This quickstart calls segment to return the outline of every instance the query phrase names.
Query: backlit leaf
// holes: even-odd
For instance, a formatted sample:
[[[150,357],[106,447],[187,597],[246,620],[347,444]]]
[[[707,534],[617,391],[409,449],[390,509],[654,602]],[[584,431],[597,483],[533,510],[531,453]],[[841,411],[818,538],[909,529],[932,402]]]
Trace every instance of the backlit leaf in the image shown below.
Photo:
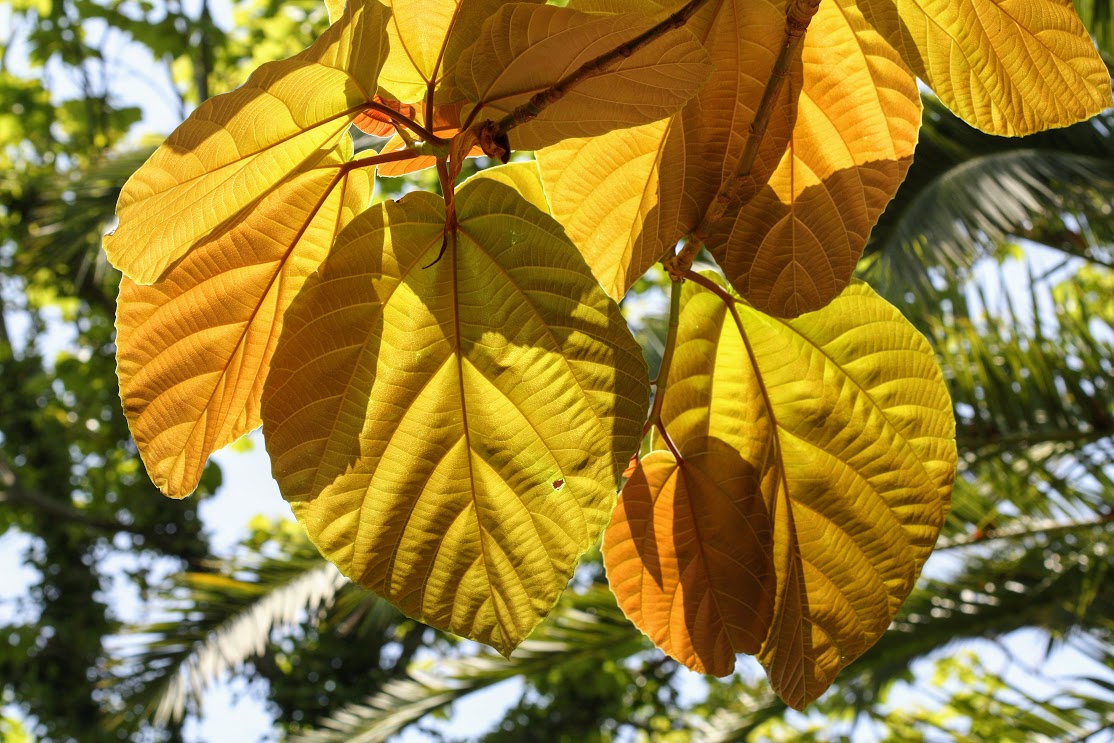
[[[1069,0],[856,0],[867,20],[886,36],[917,75],[926,81],[949,108],[969,123],[989,133],[1016,136],[1076,122],[1096,114],[1111,105],[1110,74]]]
[[[847,286],[871,230],[904,178],[912,159],[920,124],[921,106],[915,78],[892,47],[864,21],[853,0],[823,0],[803,42],[801,84],[789,146],[766,186],[745,204],[735,219],[720,220],[709,235],[708,246],[736,290],[753,306],[776,316],[791,317],[823,307]]]
[[[208,455],[260,425],[260,396],[285,312],[305,281],[324,258],[338,231],[370,202],[370,182],[367,172],[340,168],[351,154],[351,141],[346,137],[341,148],[310,170],[278,186],[249,211],[224,226],[170,270],[160,282],[145,287],[123,278],[117,312],[117,355],[122,399],[131,430],[153,482],[167,495],[183,497],[195,490]]]
[[[479,118],[500,118],[584,64],[630,40],[654,24],[643,14],[607,16],[547,5],[506,4],[484,26],[478,41],[461,55],[456,74],[456,83],[481,112]],[[561,97],[550,103],[537,117],[515,127],[509,134],[513,149],[534,150],[570,137],[596,136],[614,129],[639,125],[665,118],[679,110],[704,84],[712,70],[707,53],[687,29],[675,29],[659,37],[605,71],[576,83]],[[473,107],[465,107],[466,120]]]
[[[548,195],[552,200],[554,213],[580,248],[592,270],[609,295],[619,301],[635,281],[677,242],[683,182],[675,178],[660,179],[662,165],[671,161],[684,145],[680,140],[682,125],[678,116],[626,130],[622,135],[568,139],[538,153]],[[668,234],[674,235],[667,244],[661,237]]]
[[[549,214],[549,208],[541,181],[536,161],[530,161],[515,162],[486,169],[473,176],[467,182],[477,179],[488,179],[504,185],[517,191],[521,197],[544,213]]]
[[[393,12],[388,29],[390,51],[380,78],[380,86],[386,94],[399,101],[414,103],[425,101],[430,83],[437,90],[436,103],[450,103],[465,100],[452,81],[460,55],[479,35],[483,22],[505,4],[506,0],[387,0]],[[536,3],[542,0],[525,0]]]
[[[353,580],[387,598],[412,617],[510,652],[551,608],[570,577],[578,556],[595,542],[611,514],[620,473],[638,444],[648,395],[645,364],[614,302],[605,295],[559,225],[510,189],[490,178],[475,178],[457,191],[457,241],[436,264],[445,218],[443,200],[429,193],[410,193],[398,202],[383,202],[356,218],[343,234],[319,273],[310,279],[288,314],[263,399],[264,432],[280,488],[319,549]]]
[[[778,580],[771,628],[759,656],[775,689],[787,703],[798,709],[821,695],[838,671],[863,653],[881,636],[911,588],[937,537],[946,514],[956,463],[953,417],[950,398],[929,344],[899,313],[864,284],[855,281],[826,309],[787,322],[738,304],[739,325],[720,297],[690,281],[685,284],[676,349],[663,402],[662,420],[682,453],[712,438],[735,450],[752,474],[749,487],[736,487],[735,496],[744,506],[760,495],[773,521],[773,566]]]
[[[770,517],[753,466],[720,440],[689,440],[684,462],[679,464],[670,452],[654,451],[642,460],[623,489],[618,505],[605,534],[603,550],[609,583],[626,615],[662,649],[697,672],[725,676],[734,671],[736,652],[757,653],[763,644],[773,609],[774,582]]]
[[[723,182],[732,172],[742,152],[766,83],[784,41],[785,0],[726,0],[707,4],[686,26],[709,52],[715,69],[708,81],[691,101],[669,121],[610,132],[594,139],[569,139],[538,152],[539,165],[553,212],[582,251],[596,275],[612,296],[618,298],[651,266],[696,226]],[[752,172],[755,188],[760,187],[776,165],[788,139],[792,113],[791,86],[785,87]],[[603,13],[674,5],[643,0],[581,0],[575,7]],[[800,79],[799,63],[790,67],[791,79]]]
[[[236,219],[287,180],[308,172],[339,142],[353,120],[373,98],[386,47],[387,10],[374,0],[350,0],[342,17],[305,51],[284,61],[263,64],[241,88],[204,102],[126,183],[118,204],[119,228],[103,242],[110,261],[139,284],[152,284],[176,261],[219,231],[225,222]]]

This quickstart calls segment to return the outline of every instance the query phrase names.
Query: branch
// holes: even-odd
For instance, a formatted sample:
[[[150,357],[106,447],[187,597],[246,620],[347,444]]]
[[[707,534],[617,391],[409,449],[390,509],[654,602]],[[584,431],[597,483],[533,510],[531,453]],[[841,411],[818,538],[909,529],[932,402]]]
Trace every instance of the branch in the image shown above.
[[[0,456],[0,503],[21,503],[45,513],[50,516],[77,523],[110,533],[123,532],[149,537],[152,535],[137,530],[114,519],[98,517],[36,492],[26,490],[20,484],[15,473],[4,459]]]
[[[366,157],[354,159],[341,165],[341,173],[352,170],[391,162],[402,161],[418,157],[421,153],[409,148],[385,154],[377,154]]]
[[[436,135],[430,130],[422,126],[408,116],[390,107],[373,100],[366,103],[366,107],[390,118],[413,132],[425,141],[441,146],[447,145],[448,141]]]
[[[668,268],[672,279],[680,280],[689,269],[700,250],[707,245],[707,232],[730,211],[737,206],[745,187],[753,182],[751,171],[768,127],[770,118],[788,75],[791,63],[813,17],[818,9],[820,0],[791,0],[786,13],[785,40],[773,67],[751,125],[743,152],[731,177],[725,180],[689,239]]]
[[[666,33],[684,25],[707,0],[689,0],[686,4],[662,21],[625,43],[585,63],[546,89],[534,95],[526,102],[496,122],[488,120],[477,124],[477,135],[482,147],[487,140],[497,142],[505,137],[510,130],[537,117],[544,109],[564,96],[574,87],[585,80],[603,73],[615,64],[627,58],[640,49]]]
[[[666,342],[655,385],[655,392],[653,404],[643,430],[643,438],[660,420],[668,376],[676,343],[679,320],[681,286],[680,282],[672,282],[670,296],[670,310]]]
[[[963,535],[939,541],[935,548],[936,552],[1003,539],[1014,539],[1032,536],[1090,528],[1114,524],[1114,511],[1090,519],[1063,522],[1053,519],[1025,522],[1003,528],[980,530],[970,535]]]

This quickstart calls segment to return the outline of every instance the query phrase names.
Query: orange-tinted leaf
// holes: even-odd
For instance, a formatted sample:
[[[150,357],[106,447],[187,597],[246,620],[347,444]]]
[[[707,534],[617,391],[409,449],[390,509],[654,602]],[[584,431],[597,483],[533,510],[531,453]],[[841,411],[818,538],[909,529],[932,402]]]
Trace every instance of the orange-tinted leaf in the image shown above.
[[[379,137],[388,137],[395,133],[394,119],[387,114],[371,108],[362,111],[351,123],[361,131],[367,134]],[[414,105],[406,104],[376,95],[373,100],[377,103],[388,107],[413,119],[418,111]]]
[[[118,203],[119,227],[103,241],[110,261],[139,284],[152,284],[174,263],[275,190],[283,182],[307,172],[320,161],[322,154],[335,148],[353,120],[375,95],[378,72],[386,52],[387,9],[374,0],[350,0],[342,17],[305,51],[284,61],[265,64],[252,74],[243,87],[204,102],[125,184]]]
[[[350,140],[314,168],[278,186],[251,210],[226,225],[172,268],[161,281],[147,287],[123,278],[117,312],[117,356],[122,400],[134,439],[153,482],[167,495],[183,498],[195,489],[209,455],[260,425],[260,396],[286,310],[304,282],[324,258],[337,232],[370,201],[369,175],[360,171],[342,172],[340,166],[351,154]]]
[[[920,124],[921,106],[915,78],[892,47],[863,19],[853,0],[823,0],[803,41],[801,86],[789,146],[766,186],[745,203],[734,219],[724,219],[714,224],[708,240],[708,247],[737,291],[754,307],[776,316],[792,317],[824,307],[847,286],[871,230],[904,178],[912,159]]]
[[[765,639],[773,610],[774,576],[771,559],[772,533],[767,506],[758,488],[758,472],[735,451],[716,440],[691,441],[680,465],[669,452],[655,451],[642,460],[624,487],[603,544],[608,581],[626,615],[664,651],[697,672],[725,676],[734,671],[736,652],[757,654]]]
[[[460,56],[455,82],[481,112],[479,118],[500,118],[585,64],[647,30],[653,23],[641,14],[606,16],[546,5],[537,6],[514,3],[506,5],[485,24],[478,40]],[[712,70],[707,53],[686,29],[676,29],[647,44],[602,72],[576,83],[535,117],[515,127],[509,134],[513,149],[537,149],[570,137],[596,136],[618,128],[641,125],[670,116],[699,91]],[[465,119],[472,113],[473,106],[465,107]]]
[[[553,210],[610,295],[619,300],[633,283],[681,239],[696,227],[725,178],[729,176],[740,157],[765,86],[784,41],[785,0],[726,0],[707,4],[686,26],[710,53],[715,70],[697,95],[671,120],[616,131],[593,138],[569,139],[538,152],[539,164]],[[793,107],[790,92],[801,88],[785,87],[752,172],[755,188],[763,184],[785,150]],[[653,6],[668,7],[673,3],[623,0],[581,0],[575,7],[604,14],[634,10],[649,14]],[[799,80],[801,66],[797,62],[790,67],[790,80]]]

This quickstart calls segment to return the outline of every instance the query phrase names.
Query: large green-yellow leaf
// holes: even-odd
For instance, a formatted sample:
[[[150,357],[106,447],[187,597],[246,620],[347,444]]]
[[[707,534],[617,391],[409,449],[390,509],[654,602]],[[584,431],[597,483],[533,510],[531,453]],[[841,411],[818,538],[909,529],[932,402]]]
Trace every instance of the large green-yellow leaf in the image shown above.
[[[1087,119],[1111,105],[1110,74],[1069,0],[857,0],[867,20],[886,36],[912,68],[958,116],[986,132],[1003,135],[1022,135]]]
[[[118,302],[116,346],[122,400],[132,433],[153,482],[167,495],[183,498],[195,489],[209,455],[260,425],[260,397],[285,312],[308,276],[320,265],[339,230],[370,202],[370,180],[367,172],[341,169],[351,152],[351,140],[346,137],[341,146],[309,171],[279,185],[250,210],[224,227],[172,268],[162,280],[147,287],[123,278]]]
[[[620,474],[638,443],[648,395],[645,364],[614,302],[604,294],[559,225],[506,186],[490,178],[476,178],[457,191],[457,241],[438,262],[445,217],[443,201],[429,193],[414,193],[376,206],[353,221],[289,311],[263,397],[264,431],[279,487],[321,551],[355,581],[389,599],[410,616],[510,652],[548,612],[567,583],[579,555],[594,543],[610,515]]]
[[[727,218],[713,224],[707,245],[737,291],[753,306],[776,316],[791,317],[823,307],[847,286],[871,230],[903,180],[914,155],[921,115],[921,104],[915,78],[892,47],[863,19],[853,0],[823,0],[803,42],[801,86],[788,148],[766,186],[747,201],[734,219]]]
[[[380,85],[384,93],[397,100],[412,103],[425,101],[431,83],[437,92],[436,101],[441,104],[461,101],[465,98],[452,82],[460,54],[479,37],[482,23],[505,4],[506,0],[387,0],[392,9],[392,18],[388,28],[390,51],[380,77]],[[543,0],[525,0],[529,2],[539,2]]]
[[[680,464],[670,452],[654,451],[642,460],[623,489],[619,503],[606,532],[603,546],[609,583],[626,615],[664,651],[697,672],[725,676],[734,671],[737,652],[757,654],[764,642],[773,610],[774,582],[770,517],[758,483],[756,470],[723,442],[710,438],[689,440]]]
[[[947,511],[956,462],[953,415],[949,395],[929,344],[899,313],[864,284],[854,281],[828,308],[790,321],[778,320],[739,303],[737,321],[721,297],[691,281],[685,285],[676,350],[664,394],[662,420],[682,453],[711,439],[735,451],[740,459],[719,487],[732,488],[744,514],[755,497],[764,499],[773,525],[773,563],[777,584],[773,616],[760,658],[777,693],[798,709],[822,694],[840,670],[866,651],[883,633],[910,590],[937,537]],[[739,580],[740,590],[751,590],[749,575]],[[735,473],[749,472],[743,486]],[[701,467],[707,477],[717,477],[709,467]]]
[[[176,261],[220,231],[224,223],[239,218],[287,180],[308,172],[338,143],[352,121],[376,94],[376,79],[386,53],[387,9],[374,0],[350,0],[343,15],[307,50],[289,59],[263,65],[239,89],[204,102],[126,183],[117,206],[119,227],[103,241],[110,261],[139,284],[152,284]]]
[[[569,139],[538,152],[538,160],[553,213],[584,254],[598,279],[617,300],[643,273],[695,227],[741,155],[762,94],[784,40],[786,3],[782,0],[725,0],[707,4],[686,26],[710,53],[715,70],[698,95],[669,121],[619,130],[591,139]],[[754,182],[760,187],[776,165],[787,142],[792,114],[791,87],[787,86],[773,114],[771,125],[752,171]],[[635,10],[647,13],[655,6],[673,7],[674,3],[639,0],[581,0],[575,7],[602,13]],[[799,63],[791,66],[790,77],[799,79]]]
[[[610,16],[553,6],[509,3],[484,24],[479,40],[462,54],[456,71],[456,83],[481,112],[479,118],[501,118],[593,59],[616,48],[654,25],[643,13]],[[699,90],[713,70],[707,53],[689,31],[675,28],[601,72],[580,81],[533,118],[515,127],[509,134],[513,149],[537,149],[570,137],[596,136],[612,130],[653,122],[676,113]],[[465,107],[467,119],[473,107]]]
[[[517,191],[520,196],[543,212],[549,214],[549,209],[536,161],[528,160],[501,165],[483,170],[471,177],[466,183],[477,179],[489,179],[506,186]]]

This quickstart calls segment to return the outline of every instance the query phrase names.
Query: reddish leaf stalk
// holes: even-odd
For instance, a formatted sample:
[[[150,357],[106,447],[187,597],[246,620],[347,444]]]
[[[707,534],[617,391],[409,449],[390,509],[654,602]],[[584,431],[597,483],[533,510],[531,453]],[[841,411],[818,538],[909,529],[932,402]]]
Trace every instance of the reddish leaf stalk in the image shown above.
[[[410,149],[405,149],[385,154],[377,154],[366,157],[354,159],[345,163],[340,166],[340,171],[343,173],[351,170],[392,162],[402,161],[412,159],[418,156],[418,153]]]
[[[659,422],[664,399],[664,394],[667,384],[669,371],[674,353],[679,322],[681,287],[678,282],[671,282],[670,312],[665,346],[657,378],[654,383],[655,387],[655,394],[653,404],[643,431],[643,437],[647,434],[653,426]]]
[[[789,74],[790,67],[810,23],[818,9],[820,0],[790,0],[786,15],[785,40],[773,67],[749,130],[746,143],[732,175],[723,183],[688,241],[667,268],[673,280],[679,280],[690,268],[695,257],[707,243],[707,233],[711,226],[723,219],[729,211],[736,208],[744,187],[751,182],[753,165],[767,130],[772,113]]]
[[[394,121],[408,129],[425,141],[442,146],[447,144],[449,140],[445,140],[419,124],[411,118],[392,108],[374,101],[367,102],[366,108],[370,109],[389,117]]]

